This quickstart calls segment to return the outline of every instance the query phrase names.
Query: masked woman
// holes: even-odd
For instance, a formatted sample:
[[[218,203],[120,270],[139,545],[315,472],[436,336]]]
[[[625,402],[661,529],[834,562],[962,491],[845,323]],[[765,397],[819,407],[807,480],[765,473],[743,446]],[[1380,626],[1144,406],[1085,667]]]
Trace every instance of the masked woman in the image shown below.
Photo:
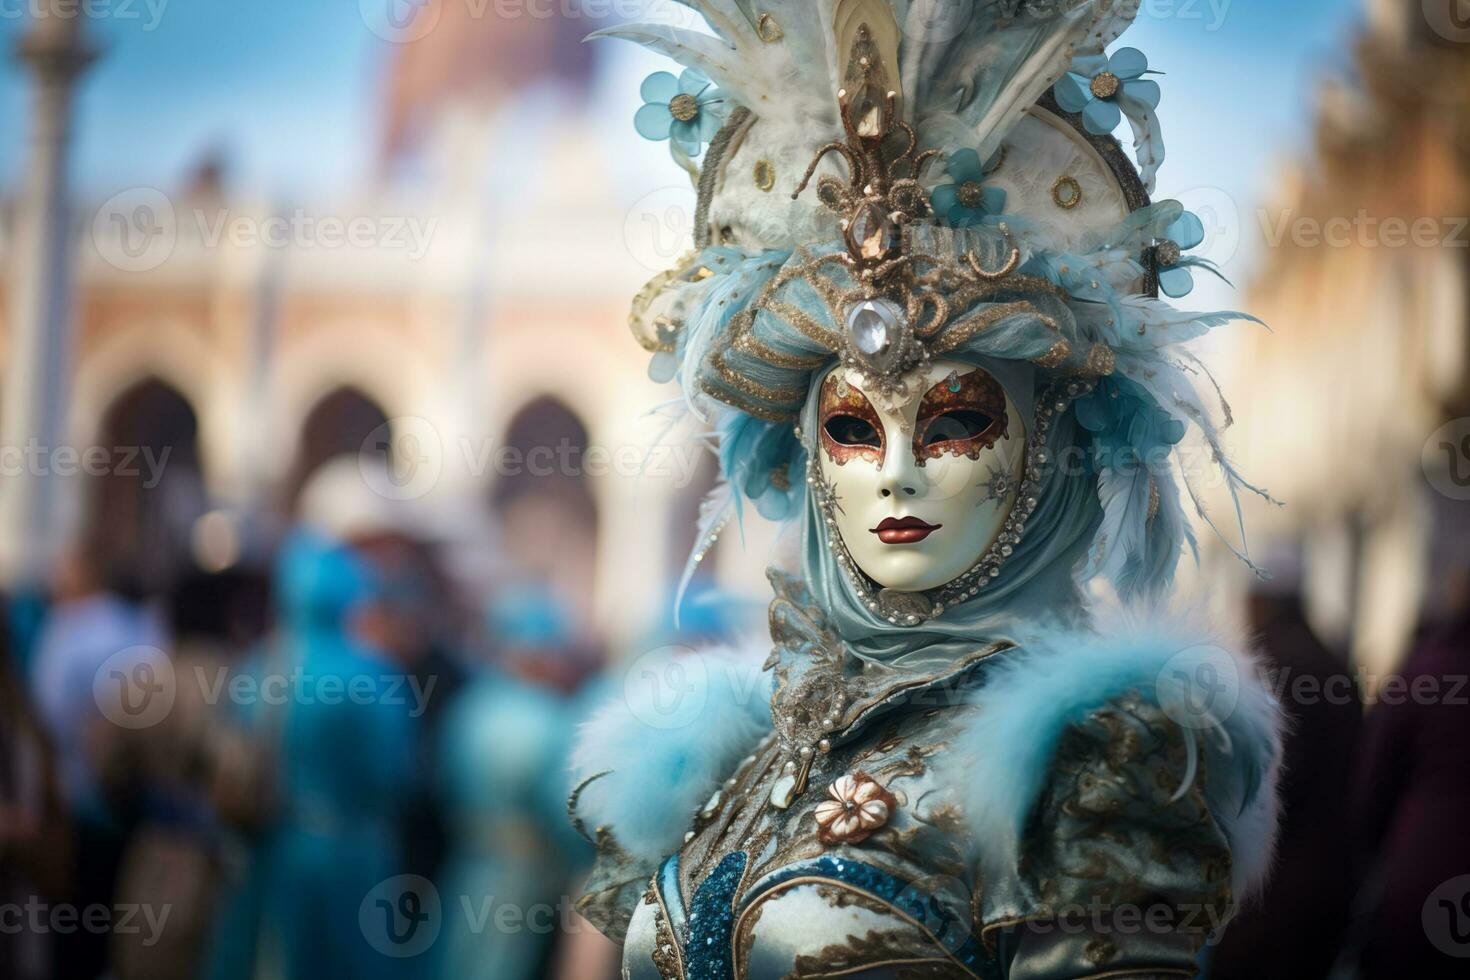
[[[659,379],[680,383],[688,406],[714,428],[724,481],[703,508],[696,562],[728,518],[748,507],[791,524],[798,556],[776,569],[763,671],[734,652],[676,659],[651,675],[675,677],[684,708],[634,684],[584,730],[571,812],[600,850],[582,913],[624,947],[624,976],[635,978],[1194,976],[1201,948],[1265,874],[1274,830],[1278,713],[1247,658],[1215,633],[1168,619],[1159,607],[1182,553],[1195,545],[1181,500],[1202,473],[1183,454],[1219,467],[1232,494],[1245,486],[1221,453],[1216,409],[1191,384],[1203,370],[1181,344],[1238,315],[1182,312],[1157,297],[1187,293],[1202,226],[1176,202],[1148,199],[1162,151],[1147,60],[1131,47],[1107,52],[1135,8],[1111,3],[691,0],[715,35],[661,25],[609,30],[678,59],[687,70],[648,78],[636,124],[697,176],[696,252],[639,294],[631,321]],[[1125,116],[1134,128],[1138,168],[1109,135]]]

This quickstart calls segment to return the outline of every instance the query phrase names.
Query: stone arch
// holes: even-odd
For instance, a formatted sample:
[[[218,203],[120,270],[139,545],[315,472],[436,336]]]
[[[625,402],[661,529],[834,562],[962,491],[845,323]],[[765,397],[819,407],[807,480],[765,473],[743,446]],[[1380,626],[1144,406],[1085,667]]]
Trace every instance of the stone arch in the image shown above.
[[[362,452],[375,434],[387,431],[389,417],[379,402],[353,384],[339,385],[323,394],[304,415],[296,440],[293,459],[284,485],[284,500],[288,514],[292,511],[298,495],[312,475],[320,466],[336,456]]]
[[[412,349],[398,332],[376,325],[337,324],[316,329],[293,340],[278,352],[272,372],[270,418],[265,422],[272,446],[295,447],[309,413],[337,390],[350,388],[378,406],[388,419],[409,416],[440,417],[439,405],[430,403],[429,393],[433,391],[432,374],[423,356]],[[272,475],[289,487],[295,455],[290,452],[277,454]]]
[[[512,415],[495,460],[496,474],[490,489],[490,503],[499,528],[509,578],[522,587],[545,588],[572,615],[576,629],[583,632],[592,619],[592,597],[595,589],[601,515],[586,469],[585,456],[591,442],[586,424],[558,396],[541,394],[523,403]]]
[[[80,448],[84,491],[79,553],[96,572],[114,584],[125,584],[146,592],[164,591],[173,585],[191,562],[190,542],[194,524],[211,506],[200,463],[200,422],[189,400],[171,383],[156,377],[145,377],[117,395],[103,411],[93,441]]]
[[[155,323],[137,323],[108,332],[103,342],[80,357],[72,382],[73,394],[69,427],[73,443],[79,447],[104,445],[105,417],[124,395],[149,382],[161,383],[174,391],[187,403],[196,418],[198,430],[198,465],[208,487],[217,490],[228,461],[220,458],[216,448],[234,444],[228,411],[236,391],[235,379],[217,353],[197,327],[176,319]]]

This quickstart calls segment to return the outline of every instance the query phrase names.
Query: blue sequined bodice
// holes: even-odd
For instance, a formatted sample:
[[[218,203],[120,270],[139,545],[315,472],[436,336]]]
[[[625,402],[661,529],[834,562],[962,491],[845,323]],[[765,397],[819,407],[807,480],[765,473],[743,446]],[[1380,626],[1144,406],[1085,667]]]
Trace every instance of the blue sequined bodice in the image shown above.
[[[750,857],[742,850],[725,855],[696,889],[686,908],[681,892],[678,855],[668,857],[630,926],[624,974],[631,980],[655,980],[672,975],[694,980],[725,980],[802,975],[810,969],[850,968],[858,957],[888,949],[890,962],[929,966],[929,975],[998,977],[996,965],[972,934],[967,918],[944,897],[868,863],[829,855],[795,863],[745,883]],[[881,968],[882,962],[867,962],[867,969]],[[859,936],[852,935],[855,926],[866,927]]]

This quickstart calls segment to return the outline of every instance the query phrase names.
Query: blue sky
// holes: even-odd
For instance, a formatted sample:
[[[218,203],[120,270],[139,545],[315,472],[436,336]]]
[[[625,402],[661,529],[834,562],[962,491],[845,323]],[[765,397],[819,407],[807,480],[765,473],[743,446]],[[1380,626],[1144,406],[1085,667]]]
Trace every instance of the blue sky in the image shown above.
[[[231,167],[248,183],[304,193],[356,177],[376,142],[376,106],[388,46],[364,28],[354,0],[150,0],[165,7],[154,27],[145,0],[110,0],[119,16],[99,20],[93,27],[105,53],[87,77],[78,108],[75,175],[88,191],[110,191],[139,184],[170,184],[213,147],[227,151]],[[11,119],[26,108],[19,69],[8,63],[0,73],[0,117]],[[0,136],[0,182],[12,183],[26,130],[8,125]],[[0,32],[8,49],[21,25],[13,16],[0,15]],[[35,0],[0,0],[0,12],[16,9]]]
[[[232,178],[243,187],[302,199],[363,184],[370,172],[381,124],[377,110],[391,46],[366,28],[359,6],[375,0],[91,0],[113,14],[94,25],[106,55],[87,78],[79,106],[75,167],[77,183],[85,193],[103,195],[136,185],[173,186],[208,150],[226,153]],[[1281,160],[1305,147],[1318,77],[1343,68],[1351,30],[1361,18],[1358,0],[1143,0],[1142,14],[1125,41],[1146,51],[1153,67],[1165,72],[1160,113],[1167,152],[1157,195],[1209,201],[1217,188],[1247,216]],[[656,187],[669,183],[668,159],[651,146],[637,146],[631,127],[638,78],[660,62],[627,46],[610,43],[597,100],[611,140],[628,139],[625,177]],[[19,69],[7,60],[0,74],[0,188],[13,185],[27,134],[25,91]],[[36,0],[0,0],[0,42],[9,50],[22,26],[15,13]],[[1248,240],[1226,265],[1233,274],[1246,272],[1252,251]]]

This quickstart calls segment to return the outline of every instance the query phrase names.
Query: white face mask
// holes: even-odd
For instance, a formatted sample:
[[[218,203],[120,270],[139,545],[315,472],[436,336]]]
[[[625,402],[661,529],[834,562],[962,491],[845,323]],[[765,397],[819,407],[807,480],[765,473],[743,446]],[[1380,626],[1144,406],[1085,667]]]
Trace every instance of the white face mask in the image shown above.
[[[839,366],[825,378],[819,395],[818,436],[822,479],[835,494],[830,510],[847,551],[860,569],[880,586],[905,593],[941,587],[972,567],[997,537],[1015,502],[1028,437],[1021,416],[998,382],[979,366],[941,359],[904,377],[909,396],[888,404],[864,391],[861,373]]]

